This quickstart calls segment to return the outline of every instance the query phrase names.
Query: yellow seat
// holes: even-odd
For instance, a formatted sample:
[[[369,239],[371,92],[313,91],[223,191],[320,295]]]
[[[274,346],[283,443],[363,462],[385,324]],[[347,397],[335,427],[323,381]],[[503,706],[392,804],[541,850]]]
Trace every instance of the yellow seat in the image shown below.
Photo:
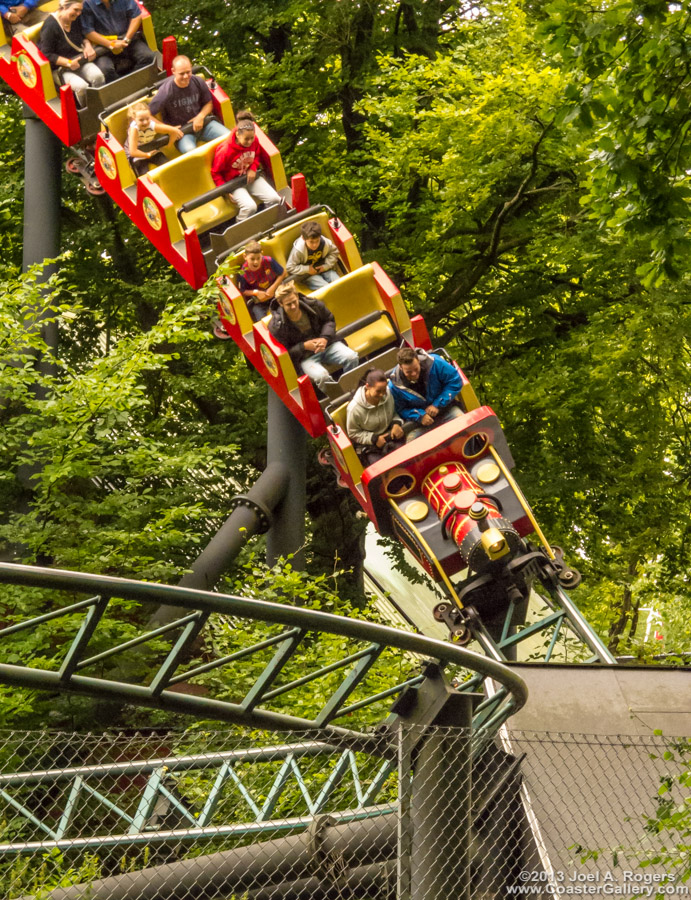
[[[150,172],[148,177],[159,186],[171,201],[177,213],[183,205],[216,187],[211,176],[211,167],[216,147],[226,138],[220,137],[174,159]],[[237,209],[233,203],[220,196],[187,213],[183,213],[184,227],[192,227],[201,233],[220,223],[228,220],[236,215]],[[171,227],[171,238],[173,242],[182,239],[183,231],[179,221]]]
[[[112,136],[124,147],[130,120],[128,114],[129,109],[132,103],[110,114],[104,121],[104,124]]]
[[[384,312],[386,308],[375,282],[373,265],[367,264],[335,281],[311,295],[323,301],[334,315],[338,331],[378,311]],[[362,359],[388,345],[397,341],[398,336],[388,316],[382,315],[374,321],[358,329],[346,336],[345,341]]]

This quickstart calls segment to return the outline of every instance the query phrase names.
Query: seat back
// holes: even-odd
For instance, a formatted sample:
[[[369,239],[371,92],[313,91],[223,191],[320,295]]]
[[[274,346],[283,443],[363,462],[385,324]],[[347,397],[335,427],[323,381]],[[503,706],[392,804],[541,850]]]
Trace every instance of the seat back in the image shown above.
[[[32,42],[36,43],[41,31],[44,22],[40,22],[29,27],[24,29],[21,33],[23,37]],[[55,4],[57,9],[57,2],[56,4]]]
[[[107,129],[124,148],[130,121],[129,116],[129,110],[133,103],[119,109],[112,113],[104,120],[104,124]]]
[[[125,106],[110,114],[104,121],[104,126],[113,137],[125,148],[126,144],[130,122],[129,111],[133,103]],[[181,155],[173,143],[162,148],[160,152],[170,159],[175,159]],[[153,95],[141,99],[133,102],[151,101]],[[156,116],[155,119],[160,120],[160,116]]]
[[[347,411],[348,403],[347,401],[334,410],[330,411],[330,415],[334,424],[338,426],[346,432]]]
[[[353,324],[377,311],[385,312],[386,308],[375,282],[373,265],[368,264],[342,277],[337,281],[319,290],[312,295],[323,301],[334,315],[337,331]],[[361,359],[396,341],[398,336],[387,315],[382,315],[375,321],[365,325],[347,336],[345,340],[349,347],[356,351]]]
[[[302,225],[306,222],[317,221],[321,225],[324,235],[328,237],[330,233],[328,224],[329,216],[327,212],[321,211],[315,215],[283,228],[270,237],[261,241],[263,253],[273,257],[281,266],[285,267],[289,254],[296,239],[300,237]]]
[[[200,146],[194,150],[176,158],[150,172],[148,177],[160,187],[173,204],[177,213],[182,205],[211,190],[216,187],[211,176],[211,167],[216,147],[225,139],[221,137]],[[233,217],[236,213],[236,207],[222,195],[183,215],[186,227],[194,227],[201,233],[216,225]],[[170,236],[175,240],[181,239],[183,235],[181,226],[179,234]]]

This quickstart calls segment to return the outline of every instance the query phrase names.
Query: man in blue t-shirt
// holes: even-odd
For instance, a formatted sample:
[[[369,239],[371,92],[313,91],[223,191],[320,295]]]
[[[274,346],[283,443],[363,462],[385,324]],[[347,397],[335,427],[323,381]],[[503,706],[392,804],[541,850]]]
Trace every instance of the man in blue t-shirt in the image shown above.
[[[155,59],[154,54],[144,40],[140,29],[142,13],[135,0],[85,0],[81,17],[81,26],[86,38],[94,45],[106,48],[109,52],[98,56],[96,63],[103,73],[108,82],[127,74],[131,71],[151,64]]]
[[[25,29],[44,20],[48,14],[36,8],[40,0],[24,0],[20,3],[15,0],[7,0],[7,2],[0,2],[0,12],[7,35],[19,33]]]
[[[205,80],[199,76],[192,74],[192,64],[188,57],[181,55],[174,58],[171,68],[172,75],[166,79],[150,103],[149,107],[152,114],[159,115],[165,124],[180,127],[191,123],[192,131],[177,141],[176,146],[180,153],[185,153],[195,149],[198,140],[207,141],[228,135],[229,131],[221,122],[213,120],[205,124],[204,119],[213,112],[213,99]]]

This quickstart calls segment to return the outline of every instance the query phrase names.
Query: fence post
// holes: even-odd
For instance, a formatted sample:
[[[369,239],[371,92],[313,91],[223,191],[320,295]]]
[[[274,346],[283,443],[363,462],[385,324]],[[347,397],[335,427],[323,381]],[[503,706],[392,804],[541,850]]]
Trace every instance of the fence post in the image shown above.
[[[410,729],[404,725],[403,721],[399,720],[397,731],[398,786],[397,833],[397,885],[396,896],[397,900],[411,900],[412,823],[411,818],[412,781],[411,773],[412,767],[412,743],[410,739]]]
[[[471,741],[472,701],[468,696],[466,705],[467,725],[463,728],[431,726],[416,751],[412,781],[412,805],[411,814],[413,830],[410,869],[410,900],[470,900],[470,883],[472,775]]]

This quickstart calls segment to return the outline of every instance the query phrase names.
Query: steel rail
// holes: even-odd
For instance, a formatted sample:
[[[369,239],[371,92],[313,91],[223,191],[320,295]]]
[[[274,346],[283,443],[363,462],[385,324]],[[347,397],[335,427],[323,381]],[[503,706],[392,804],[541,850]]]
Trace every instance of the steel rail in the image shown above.
[[[187,611],[203,611],[331,634],[369,642],[435,659],[447,664],[471,670],[500,683],[509,691],[511,713],[519,709],[527,702],[527,686],[520,676],[502,663],[462,647],[420,635],[397,630],[388,626],[343,617],[328,613],[260,600],[168,585],[148,583],[108,576],[0,562],[0,583],[133,599],[142,602],[163,604]],[[165,690],[152,697],[147,687],[73,675],[62,683],[59,673],[18,666],[0,665],[0,682],[32,688],[59,689],[89,694],[99,693],[115,696],[124,689],[135,703],[168,708],[225,721],[260,724],[270,728],[305,730],[314,729],[315,723],[289,715],[253,710],[249,713],[236,704],[183,695]],[[353,732],[328,725],[344,736]]]

